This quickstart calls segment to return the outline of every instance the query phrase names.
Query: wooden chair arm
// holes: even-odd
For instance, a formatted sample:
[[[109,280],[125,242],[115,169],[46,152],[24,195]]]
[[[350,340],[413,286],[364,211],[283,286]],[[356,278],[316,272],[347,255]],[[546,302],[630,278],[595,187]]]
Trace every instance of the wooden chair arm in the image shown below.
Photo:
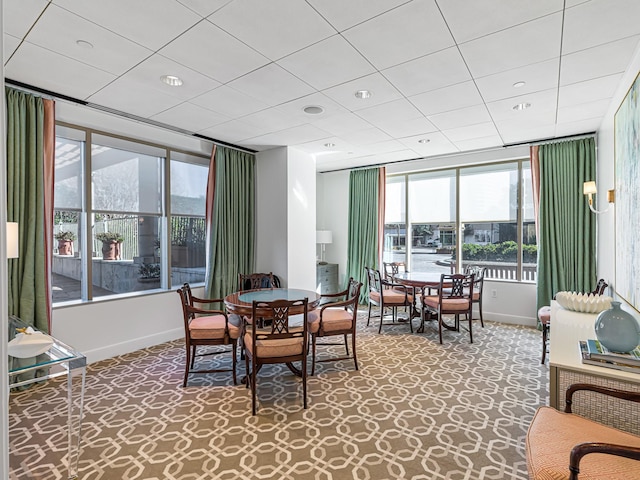
[[[199,298],[192,295],[191,298],[194,303],[220,303],[224,302],[224,299],[220,298],[221,299],[215,299],[217,298],[211,299]]]
[[[405,294],[408,294],[409,289],[413,287],[409,287],[406,285],[398,283],[386,281],[387,280],[382,280],[381,283],[383,287],[398,288],[402,288],[405,292]]]
[[[204,309],[188,306],[186,307],[189,313],[195,314],[218,315],[223,315],[228,321],[228,316],[226,312],[222,310],[208,309]]]
[[[582,383],[574,384],[569,387],[566,392],[565,403],[565,413],[572,413],[572,397],[575,392],[583,390],[591,391],[611,396],[625,400],[636,402],[640,402],[640,392],[633,392],[589,384]]]
[[[321,300],[326,297],[329,298],[346,297],[348,293],[348,289],[346,289],[342,291],[337,293],[325,293],[321,294]]]
[[[570,454],[570,463],[569,468],[571,473],[570,474],[569,480],[578,480],[579,468],[580,460],[586,455],[592,453],[599,453],[620,456],[636,460],[640,460],[640,448],[628,446],[605,443],[593,442],[588,442],[575,445]]]
[[[345,307],[353,304],[356,303],[357,299],[355,296],[354,298],[336,302],[327,303],[323,304],[320,310],[320,316],[322,316],[322,312],[327,308],[331,307],[335,308],[336,307],[345,306]]]

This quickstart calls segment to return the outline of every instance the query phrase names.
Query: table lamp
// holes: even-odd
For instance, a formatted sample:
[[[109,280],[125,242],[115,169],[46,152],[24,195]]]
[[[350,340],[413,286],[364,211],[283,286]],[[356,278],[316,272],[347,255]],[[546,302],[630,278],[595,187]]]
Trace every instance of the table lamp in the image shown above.
[[[319,264],[323,265],[327,263],[324,259],[325,252],[325,248],[326,244],[332,244],[332,232],[327,230],[317,230],[316,233],[316,243],[321,245],[321,256]]]

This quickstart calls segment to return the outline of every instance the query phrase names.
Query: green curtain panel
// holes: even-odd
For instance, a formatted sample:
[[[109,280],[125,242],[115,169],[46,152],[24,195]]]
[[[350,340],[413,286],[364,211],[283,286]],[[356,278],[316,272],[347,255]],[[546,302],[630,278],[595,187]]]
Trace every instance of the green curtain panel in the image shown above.
[[[367,283],[364,267],[379,269],[378,251],[378,223],[379,201],[379,182],[380,168],[354,170],[350,174],[349,196],[348,255],[346,274],[346,278],[352,277],[366,285]],[[360,303],[367,303],[368,294],[366,288],[361,288]]]
[[[590,292],[596,285],[596,218],[589,208],[583,192],[583,182],[596,179],[595,141],[593,137],[539,146],[540,185],[538,257],[537,308],[547,305],[558,291],[569,291]]]
[[[45,332],[49,332],[47,286],[45,279],[47,274],[45,248],[45,218],[44,141],[45,121],[44,102],[42,98],[10,88],[6,88],[7,128],[7,220],[19,223],[19,258],[8,261],[8,307],[9,313],[17,316],[26,322]]]
[[[207,298],[221,298],[232,292],[237,290],[238,274],[254,272],[255,255],[255,155],[224,147],[218,146],[215,153],[215,187],[210,229],[206,286]]]

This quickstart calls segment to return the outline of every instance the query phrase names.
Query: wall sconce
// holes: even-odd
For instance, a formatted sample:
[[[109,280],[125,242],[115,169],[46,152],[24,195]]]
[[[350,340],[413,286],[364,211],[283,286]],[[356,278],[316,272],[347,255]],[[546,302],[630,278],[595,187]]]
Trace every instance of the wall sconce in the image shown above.
[[[603,210],[596,210],[593,205],[593,195],[597,194],[596,181],[588,181],[584,183],[583,188],[583,192],[588,198],[589,207],[592,212],[598,214],[607,212],[609,210],[609,206]],[[615,199],[615,193],[613,189],[607,191],[607,199],[609,204],[614,203]]]
[[[325,251],[325,244],[332,244],[332,231],[322,230],[320,231],[316,231],[316,243],[321,245],[321,259],[320,264],[326,264],[324,259]]]
[[[18,223],[14,222],[6,222],[6,234],[7,256],[8,259],[14,258],[18,258],[19,254],[19,232]]]

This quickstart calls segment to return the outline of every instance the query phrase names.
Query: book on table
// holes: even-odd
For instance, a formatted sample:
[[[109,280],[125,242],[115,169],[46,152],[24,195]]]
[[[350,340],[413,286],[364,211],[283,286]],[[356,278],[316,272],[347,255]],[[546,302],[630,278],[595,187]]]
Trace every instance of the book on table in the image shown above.
[[[613,352],[607,349],[599,340],[589,339],[586,341],[590,359],[594,360],[599,359],[599,360],[614,361],[619,363],[632,365],[636,366],[640,366],[640,345],[636,346],[636,348],[630,352],[624,353]]]
[[[579,347],[581,355],[582,363],[592,365],[640,374],[640,360],[636,355],[638,349],[634,350],[635,353],[629,354],[613,353],[605,354],[598,348],[597,344],[589,345],[590,340],[585,341],[579,341]]]

